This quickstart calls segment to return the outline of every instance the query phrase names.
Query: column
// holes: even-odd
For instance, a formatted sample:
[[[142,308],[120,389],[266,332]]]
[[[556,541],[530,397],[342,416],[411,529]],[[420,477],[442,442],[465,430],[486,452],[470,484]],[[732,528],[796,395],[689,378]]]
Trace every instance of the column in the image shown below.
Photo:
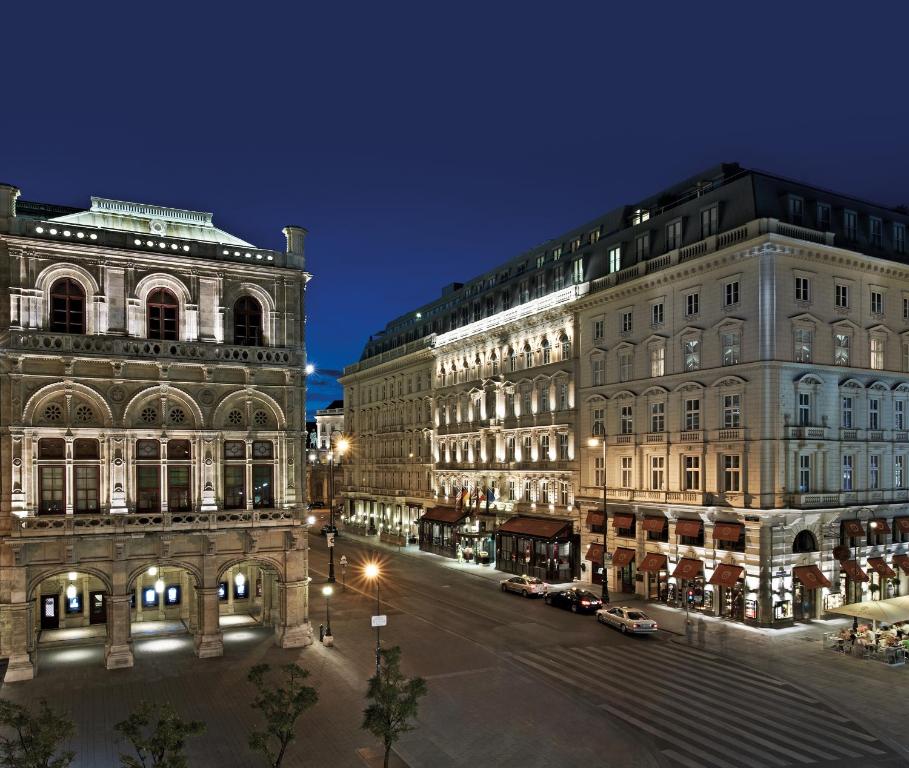
[[[134,662],[131,644],[130,594],[123,595],[107,595],[107,638],[105,646],[105,665],[107,669],[128,668],[133,666]]]
[[[198,626],[194,638],[195,653],[200,658],[219,657],[223,655],[223,649],[222,634],[219,623],[219,610],[218,587],[201,587],[196,589],[197,599]]]
[[[34,601],[28,601],[21,603],[12,603],[3,607],[4,624],[7,628],[8,633],[6,646],[9,651],[9,663],[4,678],[5,683],[32,679],[35,673],[30,654],[33,649],[33,643],[32,634]]]
[[[278,620],[275,624],[275,644],[283,648],[302,647],[313,643],[312,630],[308,617],[308,581],[304,579],[298,581],[276,582],[279,603]]]

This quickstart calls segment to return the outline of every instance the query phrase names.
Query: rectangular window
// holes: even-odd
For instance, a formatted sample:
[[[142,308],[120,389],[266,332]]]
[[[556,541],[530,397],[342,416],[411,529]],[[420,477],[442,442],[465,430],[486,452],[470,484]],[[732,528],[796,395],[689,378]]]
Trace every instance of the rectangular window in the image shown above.
[[[722,363],[724,366],[738,364],[740,361],[740,337],[737,332],[721,333],[722,345]]]
[[[274,506],[273,483],[273,467],[270,465],[254,465],[252,469],[252,484],[253,508],[270,508]]]
[[[813,342],[813,334],[809,329],[797,328],[794,333],[795,357],[796,362],[807,363],[812,362]]]
[[[650,375],[653,377],[663,376],[665,371],[665,348],[662,344],[650,349]]]
[[[653,403],[651,406],[651,427],[650,431],[653,433],[663,432],[665,425],[665,403]]]
[[[558,386],[558,407],[561,412],[568,409],[568,383],[560,383]]]
[[[880,455],[869,455],[869,489],[875,490],[880,488]]]
[[[801,226],[804,220],[804,200],[800,197],[790,196],[788,200],[788,206],[789,222],[793,224]]]
[[[700,456],[684,456],[684,490],[696,491],[701,489],[701,477]]]
[[[799,456],[799,493],[808,493],[811,489],[811,455],[803,454]]]
[[[596,486],[602,487],[605,483],[605,461],[603,456],[596,456],[594,462],[595,471],[594,474],[594,481]]]
[[[842,284],[835,284],[835,307],[841,309],[849,309],[849,286]]]
[[[99,504],[99,466],[83,466],[75,465],[74,470],[74,513],[96,513],[100,511]]]
[[[872,314],[881,315],[883,314],[883,295],[881,292],[872,290],[870,293],[870,310]]]
[[[876,217],[869,217],[869,239],[872,246],[879,248],[881,248],[883,244],[883,223],[881,219]]]
[[[550,411],[549,384],[542,384],[538,391],[539,413],[547,413]]]
[[[810,282],[809,278],[796,276],[795,281],[795,295],[796,301],[803,302],[810,302]]]
[[[723,420],[724,428],[729,429],[736,429],[741,427],[741,394],[733,394],[723,396]]]
[[[191,507],[190,466],[167,466],[167,492],[168,510],[174,512],[189,511]]]
[[[160,467],[140,465],[137,468],[137,507],[140,512],[159,512],[161,507],[160,490]]]
[[[683,346],[684,362],[686,371],[692,371],[700,368],[700,360],[699,341],[695,339],[684,340]]]
[[[650,251],[650,236],[649,232],[645,232],[635,237],[635,245],[636,259],[639,261],[646,259],[649,255]]]
[[[605,363],[604,358],[596,357],[591,360],[591,374],[592,386],[600,386],[605,384]]]
[[[578,285],[584,281],[584,276],[583,259],[576,259],[573,263],[573,282]]]
[[[593,328],[593,333],[594,341],[600,341],[604,339],[605,335],[605,319],[598,319],[594,321]]]
[[[894,455],[894,477],[893,482],[894,488],[903,488],[904,482],[904,455]]]
[[[620,379],[623,383],[631,380],[633,376],[633,353],[629,351],[628,352],[624,352],[619,355]]]
[[[849,396],[845,396],[841,398],[841,427],[845,429],[853,429],[853,397]]]
[[[666,225],[666,251],[677,249],[681,247],[682,235],[682,224],[681,220],[677,220]]]
[[[539,460],[544,461],[550,461],[550,440],[548,434],[544,434],[540,436],[539,451]]]
[[[651,326],[655,327],[663,325],[664,321],[664,304],[661,302],[651,304]]]
[[[897,430],[905,430],[905,400],[894,400],[894,428]]]
[[[608,249],[608,263],[609,273],[613,273],[618,272],[621,268],[621,246],[615,246]]]
[[[620,458],[621,480],[621,486],[624,488],[631,488],[633,485],[633,457],[625,456]]]
[[[626,310],[622,312],[621,329],[622,333],[631,333],[633,325],[632,320],[632,310]]]
[[[508,482],[508,501],[516,501],[516,483],[513,479]]]
[[[595,408],[591,410],[592,435],[597,436],[601,436],[605,434],[605,408]]]
[[[724,287],[724,306],[729,307],[739,304],[739,281],[733,281],[727,282]]]
[[[515,462],[516,448],[516,442],[514,436],[509,436],[506,440],[506,455],[507,461],[511,462]]]
[[[870,398],[868,402],[869,407],[868,414],[868,430],[880,430],[880,400],[877,398]]]
[[[61,466],[40,466],[38,472],[39,494],[38,514],[65,514],[65,485],[64,478],[65,468]]]
[[[622,405],[620,411],[620,430],[621,434],[626,435],[633,433],[633,407],[629,405]]]
[[[686,294],[686,316],[689,317],[695,316],[699,314],[699,293],[697,292]]]
[[[224,466],[224,507],[227,509],[243,509],[246,505],[246,469],[245,465],[239,464],[234,465],[229,464]]]
[[[870,340],[870,368],[876,370],[884,370],[884,342],[883,338],[877,337],[872,337]]]
[[[834,336],[834,365],[848,366],[850,363],[850,337],[848,334],[836,333]]]
[[[818,203],[816,211],[817,221],[817,229],[823,231],[827,231],[830,229],[831,215],[831,209],[828,204]]]
[[[740,455],[723,455],[723,473],[724,491],[729,492],[740,492],[741,488],[741,459]]]
[[[854,456],[850,455],[842,455],[842,490],[848,492],[853,490],[854,460]]]
[[[694,431],[700,429],[700,399],[685,399],[685,418],[684,427],[686,431]]]
[[[559,488],[560,504],[564,506],[568,506],[570,497],[569,492],[569,483],[565,481],[559,481]]]
[[[525,480],[523,486],[523,500],[526,502],[532,502],[532,488],[530,480]]]
[[[857,239],[857,213],[846,209],[843,214],[844,230],[844,235],[847,240],[854,241]]]
[[[663,490],[664,486],[665,464],[665,456],[651,456],[651,490]]]
[[[902,223],[893,223],[893,245],[896,252],[901,254],[906,252],[906,225]]]
[[[701,211],[700,222],[701,220],[701,239],[717,234],[718,220],[718,206],[715,205]]]
[[[798,394],[798,426],[809,426],[811,423],[811,394],[802,392]]]
[[[560,433],[558,436],[558,452],[560,461],[569,461],[569,447],[568,434],[564,433]]]

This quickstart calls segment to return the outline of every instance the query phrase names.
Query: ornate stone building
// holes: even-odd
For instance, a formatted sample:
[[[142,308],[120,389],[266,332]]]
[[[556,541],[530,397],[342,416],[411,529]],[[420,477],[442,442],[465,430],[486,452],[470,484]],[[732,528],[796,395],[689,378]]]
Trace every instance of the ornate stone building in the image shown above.
[[[0,184],[0,268],[9,291],[0,298],[0,420],[0,570],[0,654],[10,659],[6,681],[32,677],[39,633],[63,627],[103,625],[107,667],[132,666],[131,623],[181,618],[194,636],[197,656],[216,656],[222,653],[221,614],[246,614],[274,627],[276,642],[285,647],[308,645],[307,536],[302,514],[305,502],[304,355],[305,229],[286,227],[286,253],[257,248],[213,226],[210,214],[96,198],[89,209],[73,209],[20,201],[18,188]]]
[[[307,475],[309,491],[308,496],[313,505],[326,505],[330,503],[332,488],[337,501],[342,479],[340,467],[344,459],[341,454],[335,450],[343,434],[344,424],[344,405],[342,400],[334,400],[325,408],[317,410],[307,455],[308,465]]]

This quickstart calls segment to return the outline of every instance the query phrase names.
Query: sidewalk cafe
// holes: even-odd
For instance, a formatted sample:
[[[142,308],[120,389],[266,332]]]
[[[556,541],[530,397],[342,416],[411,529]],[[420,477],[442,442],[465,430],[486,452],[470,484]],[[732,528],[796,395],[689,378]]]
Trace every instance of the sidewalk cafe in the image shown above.
[[[825,648],[841,653],[894,666],[904,665],[909,647],[909,595],[888,599],[846,604],[831,611],[835,613],[854,617],[853,627],[836,633],[827,633],[824,637]]]
[[[459,530],[470,511],[461,506],[453,507],[440,505],[426,511],[419,520],[418,536],[420,550],[452,558],[456,558],[459,539]]]

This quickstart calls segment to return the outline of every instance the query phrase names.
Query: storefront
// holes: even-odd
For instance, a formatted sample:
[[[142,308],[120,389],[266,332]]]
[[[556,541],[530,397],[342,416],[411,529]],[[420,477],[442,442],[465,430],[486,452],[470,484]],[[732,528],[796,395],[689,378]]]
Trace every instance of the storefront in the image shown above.
[[[572,521],[548,518],[518,517],[510,518],[495,531],[496,553],[496,568],[507,573],[524,574],[557,583],[570,582],[579,575],[579,536],[573,534]]]
[[[744,621],[744,610],[745,584],[742,575],[744,571],[743,566],[722,563],[717,565],[708,583],[713,587],[717,615],[731,620]]]
[[[862,602],[863,594],[862,584],[870,581],[869,577],[860,566],[857,560],[852,559],[839,561],[841,569],[846,575],[846,589],[845,602],[850,603]]]
[[[635,591],[635,571],[634,562],[636,553],[634,549],[629,548],[617,547],[613,554],[611,563],[612,567],[612,572],[614,577],[612,582],[609,586],[613,592],[627,594],[633,594]]]
[[[647,583],[646,588],[647,599],[665,602],[669,601],[669,582],[667,564],[667,558],[665,554],[651,552],[646,554],[638,567],[638,571],[644,574]]]
[[[419,546],[420,550],[452,558],[456,558],[459,539],[459,529],[470,512],[461,507],[437,506],[425,512],[419,520],[418,529]]]
[[[676,565],[671,578],[669,602],[674,602],[680,607],[688,606],[690,610],[709,612],[713,610],[712,597],[712,591],[705,590],[705,582],[703,574],[703,563],[700,559],[686,558],[681,558]]]
[[[818,605],[818,590],[824,587],[830,588],[831,583],[821,571],[817,565],[795,566],[792,571],[793,581],[793,617],[795,621],[806,621],[817,617]]]
[[[591,571],[591,583],[597,585],[601,585],[603,581],[603,569],[604,547],[601,543],[591,543],[588,547],[585,558]]]

